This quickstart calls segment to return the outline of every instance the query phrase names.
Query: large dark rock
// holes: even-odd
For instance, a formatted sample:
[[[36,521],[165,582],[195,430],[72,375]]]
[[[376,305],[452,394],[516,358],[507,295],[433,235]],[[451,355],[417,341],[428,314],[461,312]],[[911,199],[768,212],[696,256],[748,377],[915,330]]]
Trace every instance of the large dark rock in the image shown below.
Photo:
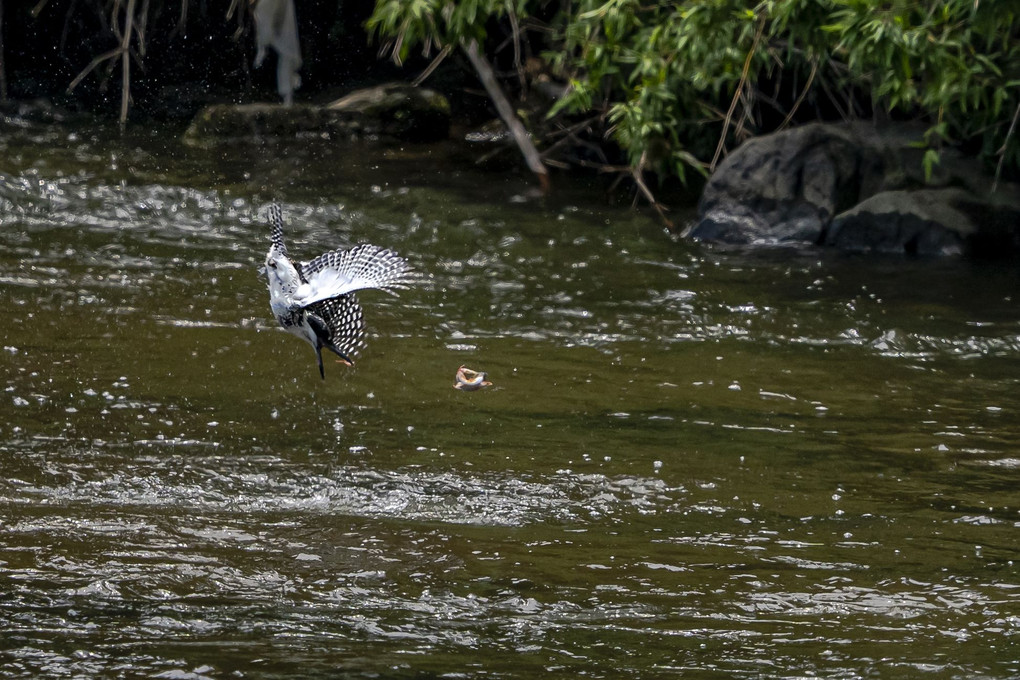
[[[830,245],[847,250],[925,255],[1020,255],[1020,192],[1015,185],[1004,185],[994,195],[988,192],[991,182],[976,162],[947,150],[929,178],[924,175],[921,160],[923,152],[916,143],[921,131],[911,126],[890,127],[880,131],[869,125],[831,125],[815,124],[749,140],[726,158],[709,181],[699,205],[699,219],[688,232],[694,239],[743,244],[805,243]]]
[[[837,216],[825,233],[824,243],[846,250],[927,255],[958,255],[963,253],[965,240],[976,231],[976,227],[967,214],[957,209],[952,203],[966,197],[966,193],[958,189],[881,192],[866,199],[859,204]]]
[[[971,191],[958,188],[938,188],[881,192],[835,217],[825,234],[824,243],[846,250],[936,256],[953,256],[967,254],[983,256],[997,256],[1020,253],[1020,202],[1013,201],[1005,194],[987,198],[978,197]]]
[[[699,204],[699,221],[689,233],[694,238],[732,243],[818,242],[834,214],[853,206],[861,197],[875,192],[881,185],[884,166],[883,155],[876,139],[852,128],[814,124],[748,140],[721,163],[706,186]]]
[[[260,103],[236,105],[217,104],[205,107],[197,114],[185,134],[185,142],[201,145],[227,140],[257,137],[292,138],[309,137],[339,139],[382,137],[404,141],[432,141],[448,138],[451,111],[448,102],[440,93],[404,84],[389,84],[357,91],[327,106],[304,104],[285,105]]]

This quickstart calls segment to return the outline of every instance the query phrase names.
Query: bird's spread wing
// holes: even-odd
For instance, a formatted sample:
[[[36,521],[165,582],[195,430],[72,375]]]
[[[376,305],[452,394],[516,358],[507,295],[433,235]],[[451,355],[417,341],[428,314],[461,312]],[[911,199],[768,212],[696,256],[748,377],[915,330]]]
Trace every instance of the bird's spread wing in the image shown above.
[[[324,338],[320,338],[325,346],[343,356],[352,360],[364,345],[365,325],[362,308],[353,294],[348,294],[313,304],[306,311],[319,317],[324,323],[328,336]]]
[[[411,270],[406,260],[390,250],[369,244],[363,244],[346,251],[337,250],[326,253],[301,266],[301,273],[307,283],[299,287],[294,296],[296,302],[305,306],[363,289],[375,288],[390,291],[410,285]]]
[[[279,204],[274,203],[270,205],[268,212],[268,217],[271,227],[271,242],[280,254],[286,256],[287,252],[286,246],[283,239],[283,229],[282,210]]]

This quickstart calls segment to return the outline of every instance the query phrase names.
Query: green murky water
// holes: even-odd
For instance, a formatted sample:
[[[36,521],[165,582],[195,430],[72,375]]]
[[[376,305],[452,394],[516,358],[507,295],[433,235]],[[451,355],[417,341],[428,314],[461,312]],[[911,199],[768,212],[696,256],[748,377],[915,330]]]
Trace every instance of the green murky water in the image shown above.
[[[1020,670],[1020,274],[1014,265],[857,258],[817,251],[727,251],[673,242],[647,216],[590,205],[589,196],[565,186],[548,202],[532,197],[527,180],[486,174],[435,149],[270,148],[186,149],[156,136],[117,141],[109,132],[27,129],[0,140],[2,378],[0,409],[0,674],[4,677],[323,678],[1018,677]],[[274,327],[258,271],[268,242],[259,210],[273,198],[284,204],[293,252],[307,259],[323,250],[366,240],[401,251],[423,275],[421,285],[396,297],[362,294],[370,330],[367,348],[354,370],[329,361],[321,382],[309,346]],[[458,365],[489,371],[494,387],[471,394],[451,389]]]

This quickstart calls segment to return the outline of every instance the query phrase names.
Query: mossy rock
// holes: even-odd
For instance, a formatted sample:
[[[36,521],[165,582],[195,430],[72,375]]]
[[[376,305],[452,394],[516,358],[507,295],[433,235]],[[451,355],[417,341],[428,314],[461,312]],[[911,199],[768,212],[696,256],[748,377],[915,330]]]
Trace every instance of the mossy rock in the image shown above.
[[[448,100],[441,94],[432,90],[412,86],[405,83],[389,83],[379,86],[357,90],[332,103],[327,107],[330,111],[342,113],[375,122],[381,132],[402,139],[417,141],[435,141],[448,138],[450,122],[450,106]]]
[[[282,138],[327,138],[339,140],[373,138],[386,138],[413,142],[436,141],[449,137],[450,109],[448,101],[441,94],[404,84],[389,84],[354,92],[327,106],[304,104],[289,105],[261,103],[234,105],[218,104],[205,107],[197,114],[185,134],[186,143],[201,145],[223,141],[263,137]]]
[[[215,104],[203,108],[195,117],[185,134],[187,141],[198,142],[205,140],[225,140],[252,137],[290,137],[321,130],[328,124],[323,107],[308,105],[296,105],[286,106],[279,104],[255,103],[238,105]]]

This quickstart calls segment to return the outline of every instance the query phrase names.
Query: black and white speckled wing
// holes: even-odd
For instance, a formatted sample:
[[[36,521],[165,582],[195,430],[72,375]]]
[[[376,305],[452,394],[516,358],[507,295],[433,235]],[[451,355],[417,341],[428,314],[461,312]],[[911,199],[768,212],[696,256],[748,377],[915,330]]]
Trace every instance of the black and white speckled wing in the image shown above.
[[[306,308],[306,312],[317,316],[323,321],[328,333],[326,346],[351,360],[364,347],[365,323],[362,309],[354,294],[347,294],[316,303]]]
[[[405,259],[389,249],[369,244],[362,244],[348,250],[331,251],[301,265],[301,273],[308,284],[308,288],[299,292],[300,300],[305,305],[364,289],[380,289],[389,292],[408,287],[411,282],[411,268]]]
[[[280,254],[286,256],[287,250],[283,237],[283,227],[282,210],[279,204],[274,203],[269,206],[268,213],[268,219],[271,226],[271,233],[270,235],[272,244]]]

